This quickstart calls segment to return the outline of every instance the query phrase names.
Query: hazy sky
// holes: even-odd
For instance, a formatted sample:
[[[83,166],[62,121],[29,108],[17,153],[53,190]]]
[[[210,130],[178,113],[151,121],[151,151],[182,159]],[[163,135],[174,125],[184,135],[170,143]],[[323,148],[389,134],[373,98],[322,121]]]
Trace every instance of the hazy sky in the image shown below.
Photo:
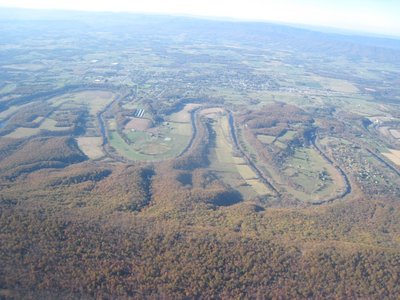
[[[198,1],[188,0],[110,0],[106,1],[98,0],[0,0],[0,6],[53,9],[93,10],[98,11],[122,11],[143,12],[185,14],[193,15],[227,17],[243,19],[275,21],[302,24],[319,25],[356,30],[367,32],[382,33],[400,36],[400,0],[202,0]]]

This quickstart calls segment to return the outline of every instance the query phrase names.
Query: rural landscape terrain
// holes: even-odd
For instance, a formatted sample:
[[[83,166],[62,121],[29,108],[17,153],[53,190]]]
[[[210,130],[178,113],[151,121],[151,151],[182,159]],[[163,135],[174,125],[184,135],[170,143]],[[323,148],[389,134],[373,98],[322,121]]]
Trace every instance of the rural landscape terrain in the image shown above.
[[[49,13],[10,9],[0,14],[0,299],[92,299],[195,298],[236,299],[398,299],[400,295],[400,39],[335,34],[266,23],[236,22],[165,16],[99,13]]]

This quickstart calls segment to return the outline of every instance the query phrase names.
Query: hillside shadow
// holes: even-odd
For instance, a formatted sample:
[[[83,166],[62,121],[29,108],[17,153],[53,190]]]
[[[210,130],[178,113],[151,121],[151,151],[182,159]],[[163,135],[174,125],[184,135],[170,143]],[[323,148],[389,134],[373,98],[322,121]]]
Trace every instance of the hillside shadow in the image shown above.
[[[244,200],[243,199],[242,195],[237,191],[235,190],[228,190],[230,191],[226,191],[219,194],[210,202],[213,204],[219,206],[230,206],[238,203]]]

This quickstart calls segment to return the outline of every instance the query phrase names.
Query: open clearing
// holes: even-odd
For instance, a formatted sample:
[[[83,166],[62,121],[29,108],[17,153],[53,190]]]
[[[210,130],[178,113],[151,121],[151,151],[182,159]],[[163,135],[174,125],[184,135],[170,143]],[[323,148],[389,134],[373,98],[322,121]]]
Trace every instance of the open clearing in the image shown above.
[[[294,154],[288,157],[279,169],[265,161],[259,158],[258,154],[254,154],[258,165],[264,174],[269,177],[272,183],[283,188],[289,195],[305,202],[314,202],[329,199],[342,192],[347,187],[341,175],[336,168],[326,161],[315,149],[311,148],[302,147],[296,149]],[[290,135],[283,135],[283,143],[278,139],[273,143],[283,149],[287,147],[287,143],[293,136],[294,131],[288,131]],[[258,135],[257,138],[267,144],[272,143],[273,136]],[[253,151],[251,145],[246,142],[242,135],[238,135],[245,146],[247,152]]]
[[[82,151],[87,156],[91,159],[98,159],[104,156],[104,153],[102,149],[102,138],[100,137],[80,137],[76,139],[79,147]]]
[[[287,187],[289,192],[304,201],[315,201],[330,197],[340,192],[344,187],[343,181],[335,168],[329,164],[320,156],[316,150],[309,148],[301,148],[296,149],[295,153],[286,163],[283,172],[288,179],[288,183]]]
[[[212,108],[206,108],[201,110],[200,114],[203,115],[207,115],[219,113],[224,113],[224,110],[222,108],[214,107]]]
[[[148,119],[140,118],[136,118],[134,117],[126,124],[125,129],[132,130],[144,131],[152,127],[152,121]]]
[[[38,127],[34,128],[22,127],[20,127],[16,129],[12,132],[7,135],[3,136],[5,137],[12,138],[24,138],[39,134],[41,130],[46,130],[55,132],[60,131],[66,131],[72,129],[69,127],[58,127],[56,126],[57,122],[55,120],[48,118],[44,119],[40,116],[42,124]]]
[[[75,102],[87,105],[89,109],[90,114],[95,115],[103,109],[104,109],[106,105],[110,103],[114,98],[115,96],[112,92],[104,91],[85,91],[83,92],[79,92],[74,94],[74,102]]]
[[[380,128],[378,129],[381,134],[386,137],[390,136],[389,127],[385,126],[380,126],[382,127],[378,127]]]
[[[32,136],[40,133],[40,129],[38,128],[33,128],[19,127],[12,132],[4,136],[6,138],[13,138],[17,139],[20,138],[24,138]]]
[[[394,163],[399,166],[400,166],[400,150],[389,149],[389,152],[385,153],[382,153],[382,154]]]
[[[27,64],[22,63],[20,64],[15,64],[5,65],[1,67],[4,68],[12,70],[25,71],[36,71],[43,70],[45,67],[46,66],[42,64],[26,63]]]
[[[107,124],[110,135],[110,145],[116,150],[119,155],[131,160],[157,161],[174,158],[181,154],[188,145],[193,134],[193,130],[190,117],[190,111],[199,105],[189,104],[184,107],[183,111],[176,113],[175,120],[186,120],[187,115],[189,118],[187,122],[179,122],[167,121],[162,123],[155,127],[151,127],[152,123],[150,119],[135,118],[130,121],[126,126],[123,132],[124,138],[116,131],[115,120],[113,119],[108,120]]]
[[[190,137],[192,134],[192,125],[189,123],[177,123],[169,122],[169,124],[162,124],[165,125],[161,128],[161,132],[166,136],[171,135],[180,135]],[[150,130],[153,131],[153,129]]]
[[[200,104],[190,103],[188,104],[186,104],[182,110],[178,112],[171,114],[168,119],[173,122],[178,122],[187,123],[191,121],[191,111],[201,106]]]
[[[56,126],[57,122],[55,120],[48,118],[44,120],[39,128],[42,129],[52,131],[63,131],[68,130],[71,128],[69,127],[60,127]]]
[[[56,111],[60,108],[65,109],[74,108],[82,105],[86,106],[93,120],[95,120],[97,114],[109,104],[116,96],[114,93],[107,91],[96,90],[92,91],[87,91],[68,93],[50,99],[49,102],[52,106],[57,107]],[[71,127],[62,127],[56,126],[57,122],[50,118],[42,119],[38,119],[33,120],[38,123],[41,123],[39,128],[29,128],[21,127],[16,129],[4,137],[13,138],[23,138],[32,136],[40,133],[41,130],[46,130],[55,132],[71,130]],[[17,111],[28,104],[17,106],[12,106],[8,109],[0,114],[1,119],[7,118]]]
[[[228,119],[225,113],[223,115],[223,110],[218,108],[216,109],[206,109],[201,111],[201,115],[205,116],[213,120],[213,128],[216,134],[215,143],[215,147],[211,150],[210,157],[211,164],[209,168],[220,174],[224,181],[232,187],[240,192],[246,200],[247,199],[259,195],[268,195],[272,194],[268,187],[259,180],[256,174],[246,163],[242,157],[235,156],[233,152],[233,147],[231,141],[229,125]]]
[[[17,85],[13,83],[8,83],[10,84],[6,84],[4,87],[0,88],[0,94],[4,94],[9,93],[15,90],[17,86]]]
[[[285,134],[278,138],[278,140],[282,142],[286,142],[290,141],[295,137],[296,133],[295,131],[289,131],[291,130],[287,131],[286,130]]]
[[[353,84],[348,81],[339,79],[324,77],[314,76],[313,79],[325,88],[328,89],[338,92],[345,93],[355,93],[359,92],[359,89]]]
[[[400,139],[400,130],[392,129],[389,130],[391,135],[395,138],[398,139]]]
[[[127,133],[128,139],[135,141],[130,144],[126,143],[122,137],[115,131],[110,131],[110,144],[116,150],[119,155],[131,160],[154,161],[158,161],[173,158],[179,155],[184,149],[190,140],[187,136],[176,135],[169,137],[155,136],[149,133],[143,132],[135,132]]]
[[[92,116],[96,116],[96,114],[106,107],[106,105],[113,101],[116,95],[110,91],[94,90],[88,90],[90,91],[85,91],[69,93],[56,97],[50,100],[50,102],[53,106],[57,106],[62,105],[68,107],[73,107],[77,105],[84,105],[88,108],[89,112]]]
[[[274,136],[266,135],[262,134],[258,134],[257,137],[257,139],[261,141],[261,142],[265,144],[270,144],[274,142],[272,141],[274,141],[276,137]]]
[[[45,117],[39,116],[40,117],[36,117],[32,122],[32,123],[39,124],[45,119]]]
[[[0,119],[5,119],[9,117],[16,112],[21,108],[31,105],[28,103],[26,104],[20,105],[16,105],[10,106],[7,110],[0,112]]]

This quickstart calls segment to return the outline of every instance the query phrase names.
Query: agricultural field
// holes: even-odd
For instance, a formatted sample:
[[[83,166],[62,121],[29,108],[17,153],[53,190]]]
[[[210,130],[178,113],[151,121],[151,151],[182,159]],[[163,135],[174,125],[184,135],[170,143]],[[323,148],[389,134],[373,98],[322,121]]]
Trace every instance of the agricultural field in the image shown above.
[[[257,137],[262,143],[267,144],[272,144],[276,139],[276,137],[274,136],[262,134],[258,134],[260,135],[257,135]]]
[[[302,148],[297,150],[294,154],[286,163],[282,172],[284,177],[287,178],[287,187],[288,191],[303,201],[309,202],[318,201],[330,198],[342,192],[345,188],[343,180],[337,170],[327,162],[313,149]]]
[[[169,116],[168,115],[168,120],[172,122],[181,123],[190,123],[191,121],[191,112],[197,108],[200,107],[200,104],[188,103],[190,104],[186,104],[183,109],[178,112],[174,113]]]
[[[38,128],[29,128],[19,127],[12,132],[4,136],[6,138],[16,138],[14,139],[24,138],[39,134],[40,133],[40,129]]]
[[[44,12],[29,19],[26,12],[6,12],[0,12],[0,269],[0,299],[257,299],[400,299],[400,279],[398,275],[400,254],[400,42],[395,39],[326,33],[281,25],[171,16],[68,12]]]
[[[16,88],[16,84],[7,84],[3,86],[0,89],[0,94],[6,94],[11,92]]]
[[[311,79],[318,84],[318,86],[325,88],[323,89],[331,90],[335,92],[347,94],[356,94],[360,91],[359,90],[355,85],[350,82],[346,80],[343,80],[331,78],[312,76],[311,75]]]
[[[211,120],[213,130],[215,134],[215,145],[210,154],[210,169],[217,173],[226,183],[241,192],[241,193],[245,199],[257,196],[258,195],[271,195],[271,192],[266,185],[261,182],[257,175],[249,166],[244,159],[237,154],[235,156],[235,151],[230,132],[230,128],[228,122],[227,113],[220,109],[205,109],[201,111],[201,115]]]
[[[11,106],[7,109],[3,111],[0,112],[0,118],[3,120],[7,119],[13,114],[19,110],[19,109],[27,106],[30,104],[27,104],[23,105],[18,105]]]
[[[99,112],[104,109],[106,105],[112,102],[115,96],[112,92],[98,91],[83,91],[79,92],[63,94],[47,99],[38,104],[38,106],[34,106],[28,104],[14,105],[3,111],[0,114],[3,124],[3,128],[7,133],[4,137],[17,138],[25,138],[37,135],[41,132],[51,132],[55,134],[70,133],[74,131],[78,121],[82,118],[84,114],[88,114],[86,122],[88,127],[90,124],[96,131],[99,126],[96,119]],[[24,121],[29,126],[19,126],[18,122]],[[7,131],[7,126],[12,129]],[[34,109],[38,107],[39,111]]]
[[[153,125],[153,121],[144,117],[140,118],[135,117],[130,119],[122,131],[124,139],[117,130],[115,120],[113,126],[111,121],[108,122],[108,129],[110,133],[110,145],[116,150],[118,154],[128,159],[133,160],[155,161],[169,159],[179,156],[189,144],[193,134],[191,111],[197,105],[188,104],[180,111],[168,117],[169,121],[165,121],[155,126]]]
[[[84,91],[66,94],[52,99],[51,98],[50,103],[55,107],[61,108],[65,107],[70,108],[82,106],[86,107],[88,110],[90,115],[94,117],[110,103],[113,101],[116,95],[110,91],[94,90]]]
[[[79,137],[76,139],[79,147],[84,153],[86,155],[91,159],[97,159],[101,158],[105,155],[102,146],[103,141],[101,137]]]
[[[399,166],[400,166],[400,150],[398,150],[390,149],[389,152],[381,153],[395,164]]]
[[[148,119],[141,118],[137,118],[133,117],[125,126],[125,130],[138,131],[144,131],[152,127],[152,121]]]

